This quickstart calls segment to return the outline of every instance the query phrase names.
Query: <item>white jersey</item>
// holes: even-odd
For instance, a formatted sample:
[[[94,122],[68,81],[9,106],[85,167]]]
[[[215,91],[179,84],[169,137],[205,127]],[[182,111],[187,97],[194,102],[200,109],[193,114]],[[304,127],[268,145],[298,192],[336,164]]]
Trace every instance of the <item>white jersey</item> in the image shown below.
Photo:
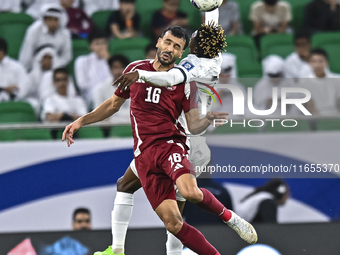
[[[203,118],[207,112],[211,111],[212,105],[212,99],[210,95],[206,92],[204,90],[208,91],[213,94],[214,94],[206,85],[213,87],[218,83],[218,78],[221,71],[222,59],[221,53],[218,56],[212,59],[204,58],[198,58],[195,54],[190,54],[180,62],[179,66],[184,67],[189,74],[188,82],[192,81],[196,81],[197,87],[196,101],[198,105],[199,115],[200,113],[200,118]],[[187,126],[186,119],[184,113],[182,113],[179,119],[180,123],[185,129],[188,136],[190,133]],[[205,133],[205,131],[200,134],[201,135]]]

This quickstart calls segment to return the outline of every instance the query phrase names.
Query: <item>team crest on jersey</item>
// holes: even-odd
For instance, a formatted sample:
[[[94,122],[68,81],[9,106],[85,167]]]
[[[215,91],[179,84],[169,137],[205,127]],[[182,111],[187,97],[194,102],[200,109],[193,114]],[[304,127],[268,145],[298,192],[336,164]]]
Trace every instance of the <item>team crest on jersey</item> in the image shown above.
[[[195,67],[194,65],[188,62],[186,62],[182,64],[183,67],[188,71],[189,71]]]
[[[176,86],[172,86],[170,87],[166,87],[169,91],[173,91],[176,90],[177,87]]]

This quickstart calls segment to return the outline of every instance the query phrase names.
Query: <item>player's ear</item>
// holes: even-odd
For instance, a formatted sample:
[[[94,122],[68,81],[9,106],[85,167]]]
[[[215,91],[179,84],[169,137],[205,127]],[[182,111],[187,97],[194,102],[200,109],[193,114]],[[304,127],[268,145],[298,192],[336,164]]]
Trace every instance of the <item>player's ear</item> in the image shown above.
[[[157,45],[156,43],[156,48],[158,48],[162,41],[162,38],[158,38]]]
[[[197,54],[198,52],[198,47],[195,47],[194,50],[194,52],[192,53]]]

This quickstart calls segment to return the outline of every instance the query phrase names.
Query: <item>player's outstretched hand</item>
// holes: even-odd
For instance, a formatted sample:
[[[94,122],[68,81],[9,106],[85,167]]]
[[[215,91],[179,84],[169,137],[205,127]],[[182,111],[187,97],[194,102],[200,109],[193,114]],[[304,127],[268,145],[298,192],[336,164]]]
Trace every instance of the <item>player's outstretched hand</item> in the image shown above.
[[[215,126],[217,126],[215,127],[221,126],[226,123],[227,123],[228,118],[227,117],[229,114],[225,112],[209,112],[206,114],[206,118]]]
[[[113,84],[114,87],[116,84],[119,89],[120,87],[120,91],[123,92],[126,90],[129,90],[129,87],[139,79],[139,75],[138,71],[134,71],[132,72],[126,73],[120,76]]]
[[[68,147],[70,147],[70,145],[74,143],[73,136],[73,134],[83,126],[79,117],[78,119],[73,122],[67,126],[66,126],[62,135],[62,141],[66,141],[64,140],[66,139]]]

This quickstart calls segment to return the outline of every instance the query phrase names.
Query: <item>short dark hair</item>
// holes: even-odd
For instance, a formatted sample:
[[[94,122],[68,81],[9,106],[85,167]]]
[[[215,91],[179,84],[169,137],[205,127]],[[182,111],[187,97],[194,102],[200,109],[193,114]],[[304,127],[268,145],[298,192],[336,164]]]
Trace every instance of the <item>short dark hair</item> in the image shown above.
[[[77,214],[80,213],[85,213],[90,215],[91,216],[90,210],[86,208],[77,208],[73,213],[73,222],[75,219]]]
[[[67,69],[68,68],[62,67],[60,68],[58,68],[53,71],[53,80],[55,80],[56,75],[59,73],[63,73],[67,75],[68,77],[69,73]]]
[[[300,32],[296,32],[294,36],[294,42],[297,43],[295,42],[299,39],[307,39],[309,42],[311,39],[311,34],[305,31],[298,31]]]
[[[162,32],[161,37],[162,38],[163,38],[165,34],[169,31],[170,31],[172,35],[178,38],[185,40],[185,45],[183,49],[183,50],[187,48],[189,44],[189,37],[186,32],[182,27],[178,26],[169,26]]]
[[[90,45],[92,41],[96,39],[107,39],[106,35],[105,34],[105,33],[98,29],[93,29],[90,33],[88,37],[88,42]]]
[[[155,50],[156,52],[157,49],[155,45],[157,44],[153,42],[151,43],[150,44],[146,46],[145,50],[145,54],[146,54],[151,50]]]
[[[133,3],[134,5],[135,1],[136,0],[120,0],[120,3]]]
[[[5,55],[7,54],[8,46],[6,40],[2,38],[0,38],[0,51],[2,51],[6,54]]]
[[[117,61],[119,61],[125,68],[128,64],[129,66],[130,60],[128,58],[123,55],[117,54],[118,55],[114,55],[109,58],[108,63],[111,68],[113,64],[113,63]]]
[[[319,48],[315,48],[311,50],[310,53],[310,57],[313,55],[321,55],[325,57],[328,62],[329,58],[328,53],[323,49]]]
[[[279,0],[263,0],[264,3],[271,6],[275,5]]]

